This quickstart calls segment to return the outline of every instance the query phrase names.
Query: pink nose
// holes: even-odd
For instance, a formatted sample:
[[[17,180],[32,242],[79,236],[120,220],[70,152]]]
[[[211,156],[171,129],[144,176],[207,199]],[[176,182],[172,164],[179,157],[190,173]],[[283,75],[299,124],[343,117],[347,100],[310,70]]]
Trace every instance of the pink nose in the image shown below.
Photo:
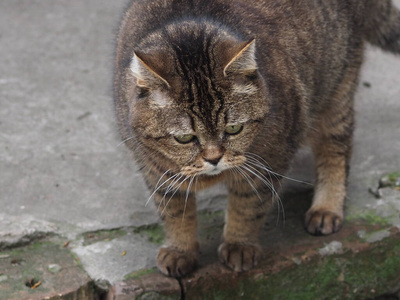
[[[213,165],[217,165],[221,159],[223,155],[223,149],[220,148],[222,147],[214,146],[208,146],[204,149],[203,154],[203,159]]]

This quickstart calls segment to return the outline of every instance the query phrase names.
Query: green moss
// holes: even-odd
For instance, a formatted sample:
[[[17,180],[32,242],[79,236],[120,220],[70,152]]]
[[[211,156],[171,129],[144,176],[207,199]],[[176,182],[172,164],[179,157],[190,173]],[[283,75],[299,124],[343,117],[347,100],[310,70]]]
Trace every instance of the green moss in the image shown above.
[[[341,255],[319,258],[309,263],[298,266],[293,266],[270,276],[256,280],[251,278],[243,279],[237,284],[221,283],[217,278],[208,280],[212,290],[201,289],[190,291],[193,295],[200,293],[202,299],[275,299],[289,300],[294,299],[298,300],[319,299],[363,299],[388,292],[398,286],[398,277],[400,273],[400,246],[396,240],[389,240],[385,243],[381,242],[375,249],[356,254],[349,252]]]
[[[101,241],[107,241],[123,236],[125,236],[128,232],[122,229],[113,229],[111,230],[101,230],[92,232],[88,232],[83,234],[84,243],[82,244],[87,245],[88,245]]]
[[[83,271],[84,269],[83,264],[82,264],[78,255],[72,252],[70,252],[70,255],[73,257],[74,261],[78,267],[82,269]]]
[[[386,218],[376,215],[373,211],[369,211],[367,212],[366,212],[358,214],[346,216],[345,220],[346,219],[348,221],[354,221],[358,219],[360,219],[365,221],[369,224],[372,225],[376,225],[387,226],[391,224],[389,223],[388,219],[393,216],[390,216]]]
[[[4,279],[0,283],[0,298],[3,299],[45,299],[42,296],[55,288],[59,288],[63,289],[66,285],[78,282],[88,282],[89,279],[84,271],[77,267],[71,254],[68,249],[64,248],[61,243],[42,240],[26,246],[0,253],[3,257],[0,261],[0,267],[1,273],[5,275]],[[70,270],[61,276],[52,273],[47,270],[48,266],[56,262],[64,270]],[[31,284],[41,282],[35,289],[31,289]],[[78,298],[82,300],[87,298]]]
[[[390,187],[394,188],[396,187],[400,187],[400,172],[391,172],[393,173],[389,173],[382,176],[379,181],[379,187]]]
[[[158,224],[152,224],[154,225],[150,225],[144,226],[134,229],[134,233],[144,234],[144,235],[148,236],[150,242],[160,245],[164,242],[165,236],[164,231],[162,225]]]
[[[225,213],[223,210],[219,211],[218,211],[203,210],[198,212],[198,217],[200,221],[200,222],[217,221],[223,220],[224,215]]]
[[[170,296],[162,295],[158,293],[154,292],[148,292],[141,295],[136,299],[141,300],[177,300],[181,298],[177,296]]]
[[[217,211],[203,210],[198,213],[199,225],[199,231],[200,239],[202,240],[219,239],[220,235],[222,234],[222,230],[224,225],[224,211]]]
[[[143,269],[136,271],[124,276],[125,281],[126,280],[131,279],[136,279],[148,274],[152,274],[156,272],[157,272],[157,268],[153,268],[151,269]]]
[[[361,237],[359,236],[357,232],[354,232],[352,233],[348,236],[345,238],[344,237],[344,242],[351,242],[349,243],[359,241]]]

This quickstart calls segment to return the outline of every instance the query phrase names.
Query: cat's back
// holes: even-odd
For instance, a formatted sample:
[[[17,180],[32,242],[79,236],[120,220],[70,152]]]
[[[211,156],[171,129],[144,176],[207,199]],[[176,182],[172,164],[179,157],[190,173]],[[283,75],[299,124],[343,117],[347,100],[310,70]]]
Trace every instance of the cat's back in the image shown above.
[[[325,74],[328,69],[333,77],[336,69],[338,74],[344,61],[354,60],[354,56],[359,56],[361,52],[351,49],[362,49],[362,38],[356,31],[353,13],[355,1],[333,0],[328,1],[306,0],[203,0],[155,0],[151,1],[143,0],[135,0],[130,2],[123,19],[118,38],[116,56],[116,78],[118,83],[119,74],[127,69],[135,50],[140,49],[141,43],[146,40],[146,47],[149,48],[149,41],[154,40],[157,48],[165,29],[172,24],[184,27],[183,21],[192,20],[199,23],[206,22],[225,29],[237,36],[239,40],[248,40],[255,39],[257,43],[257,57],[260,61],[259,68],[261,73],[266,77],[271,73],[296,71],[298,75],[311,90],[315,90],[315,95],[320,93],[313,86],[318,86],[322,90],[328,88],[327,80],[315,74]],[[183,43],[192,43],[189,39]],[[285,66],[280,65],[285,61]]]
[[[129,33],[130,37],[137,42],[146,35],[155,30],[166,25],[181,19],[202,18],[217,22],[227,26],[232,27],[238,30],[242,29],[250,33],[251,29],[258,28],[274,24],[279,24],[284,27],[288,23],[294,23],[306,20],[312,20],[317,21],[318,17],[326,21],[335,21],[342,16],[349,18],[349,12],[354,6],[353,1],[334,0],[330,1],[302,0],[254,0],[250,1],[246,0],[157,0],[150,1],[146,0],[134,0],[129,2],[121,29],[125,29],[124,37]]]

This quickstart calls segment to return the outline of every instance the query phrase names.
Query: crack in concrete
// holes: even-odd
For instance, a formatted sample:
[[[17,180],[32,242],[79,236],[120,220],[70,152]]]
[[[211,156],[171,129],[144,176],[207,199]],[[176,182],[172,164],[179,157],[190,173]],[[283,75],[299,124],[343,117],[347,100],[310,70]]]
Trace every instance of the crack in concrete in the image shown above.
[[[37,231],[35,232],[20,236],[11,236],[7,238],[4,240],[0,240],[0,251],[10,250],[11,249],[29,245],[37,241],[43,240],[43,239],[52,237],[57,236],[54,232],[47,232]]]
[[[185,300],[186,298],[185,290],[184,289],[184,285],[181,278],[176,278],[177,282],[178,281],[180,289],[180,300]]]

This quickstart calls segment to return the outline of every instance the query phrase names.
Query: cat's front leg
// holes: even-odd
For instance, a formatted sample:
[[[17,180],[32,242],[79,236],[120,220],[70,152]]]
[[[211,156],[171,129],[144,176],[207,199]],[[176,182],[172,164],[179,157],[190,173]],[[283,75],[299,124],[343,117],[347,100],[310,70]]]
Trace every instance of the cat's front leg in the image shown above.
[[[185,194],[186,192],[179,191],[174,194],[174,192],[164,194],[160,193],[155,195],[155,202],[158,208],[159,214],[164,223],[166,239],[164,244],[159,250],[157,258],[157,265],[159,270],[165,275],[179,278],[191,273],[197,267],[199,252],[199,245],[197,237],[197,221],[195,197],[192,193]]]
[[[253,178],[251,174],[243,173],[243,177],[239,181],[233,180],[228,186],[229,190],[228,207],[226,214],[226,222],[223,234],[223,242],[218,249],[220,261],[233,270],[239,272],[250,270],[258,264],[261,256],[261,248],[259,244],[259,236],[260,232],[272,203],[271,191],[267,191],[261,180],[257,178]]]

